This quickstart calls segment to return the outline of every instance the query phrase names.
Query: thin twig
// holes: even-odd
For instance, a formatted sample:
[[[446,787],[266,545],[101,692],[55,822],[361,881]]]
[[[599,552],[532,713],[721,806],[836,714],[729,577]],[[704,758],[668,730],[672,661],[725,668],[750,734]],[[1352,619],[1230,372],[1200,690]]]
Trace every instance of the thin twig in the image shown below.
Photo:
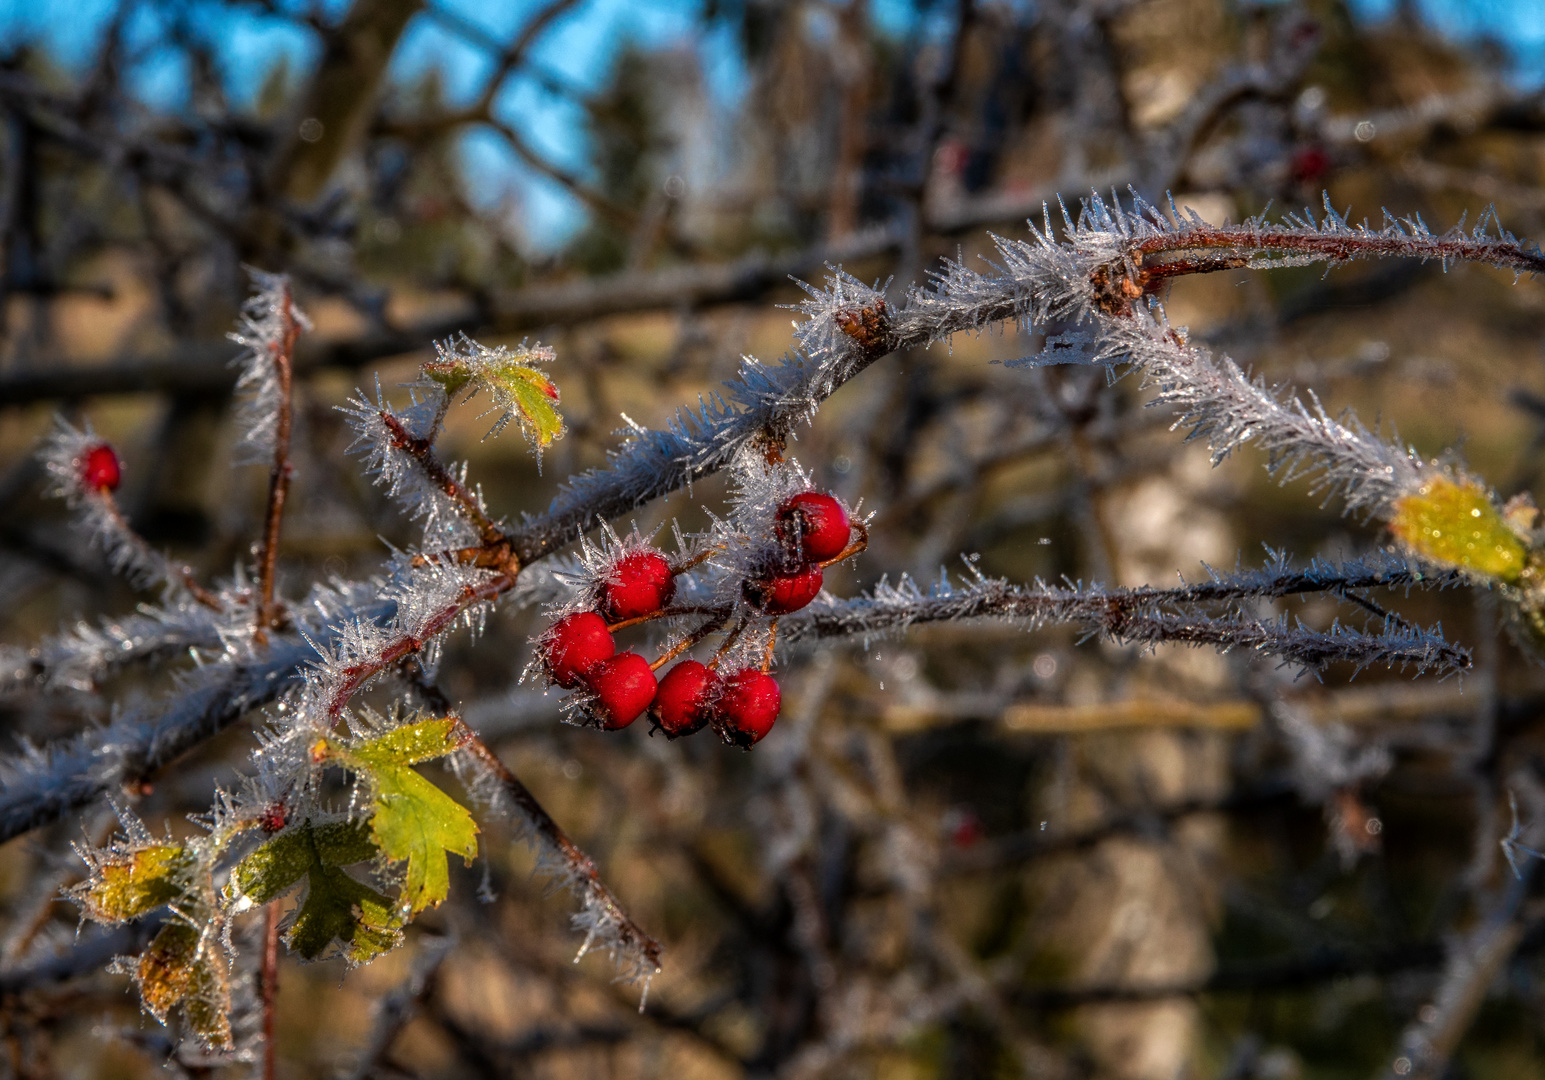
[[[276,1061],[275,1027],[276,1000],[278,989],[278,955],[280,916],[277,903],[270,903],[265,907],[264,946],[260,979],[260,988],[263,1022],[263,1051],[262,1074],[263,1080],[274,1080]]]
[[[650,664],[651,670],[657,670],[687,651],[722,627],[731,613],[727,610],[722,614],[707,621],[678,643],[665,651],[657,660]]]
[[[224,606],[217,596],[199,584],[191,567],[184,563],[180,563],[153,549],[134,529],[124,516],[112,492],[104,489],[93,493],[93,497],[98,499],[120,533],[123,540],[133,545],[139,550],[142,560],[148,563],[162,563],[162,573],[168,582],[176,581],[181,584],[198,603],[214,611],[223,611]]]
[[[491,601],[513,587],[516,577],[512,574],[498,574],[479,584],[465,586],[454,600],[425,620],[418,635],[405,634],[382,649],[374,656],[345,668],[343,681],[335,690],[329,702],[328,715],[336,721],[353,695],[375,675],[406,658],[417,654],[442,631],[446,630],[469,609],[480,603]]]
[[[384,409],[379,412],[382,423],[392,435],[392,445],[413,457],[425,474],[444,494],[455,502],[462,512],[478,530],[485,550],[503,543],[506,537],[486,514],[475,495],[456,479],[436,457],[431,440],[414,438],[398,417]],[[454,552],[454,558],[465,563],[464,552]]]
[[[270,347],[275,373],[279,386],[279,396],[274,438],[274,455],[271,470],[264,534],[258,555],[259,599],[255,621],[255,639],[266,644],[267,630],[280,628],[282,617],[274,598],[276,567],[282,518],[293,468],[289,460],[292,419],[292,360],[300,326],[294,314],[290,286],[286,281],[282,286],[281,316],[283,323],[283,336]]]
[[[498,781],[503,793],[515,804],[541,838],[561,855],[575,878],[584,881],[586,888],[600,903],[616,923],[621,944],[643,956],[658,970],[662,946],[631,919],[602,881],[592,860],[566,834],[526,787],[478,735],[458,717],[454,717],[460,732],[467,740],[463,748]]]

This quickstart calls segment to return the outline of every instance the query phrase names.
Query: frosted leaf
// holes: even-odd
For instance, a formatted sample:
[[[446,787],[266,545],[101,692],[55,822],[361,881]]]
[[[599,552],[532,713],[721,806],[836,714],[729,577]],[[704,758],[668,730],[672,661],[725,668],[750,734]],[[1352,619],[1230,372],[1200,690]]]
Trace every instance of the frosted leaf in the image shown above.
[[[436,345],[437,359],[424,365],[424,376],[443,387],[449,398],[465,391],[464,401],[485,392],[494,403],[483,415],[496,412],[500,414],[484,440],[497,436],[514,420],[528,442],[539,451],[564,433],[563,419],[558,411],[559,390],[540,368],[555,359],[551,347],[522,345],[513,351],[502,345],[489,349],[464,335]]]

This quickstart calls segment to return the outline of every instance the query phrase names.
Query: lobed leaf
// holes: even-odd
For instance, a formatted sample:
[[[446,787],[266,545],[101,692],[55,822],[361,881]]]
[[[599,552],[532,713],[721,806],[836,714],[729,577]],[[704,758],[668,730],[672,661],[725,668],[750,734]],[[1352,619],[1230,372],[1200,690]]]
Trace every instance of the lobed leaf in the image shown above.
[[[339,952],[354,964],[364,963],[394,948],[401,940],[401,923],[389,898],[345,873],[343,866],[375,859],[380,853],[372,839],[369,824],[362,822],[338,822],[315,826],[307,822],[278,835],[240,861],[232,875],[239,893],[257,904],[267,904],[305,881],[306,892],[285,936],[288,946],[304,958],[313,961]]]
[[[185,887],[182,875],[189,863],[188,854],[180,844],[159,844],[130,851],[112,851],[96,858],[92,875],[80,885],[67,891],[67,895],[81,905],[86,916],[98,922],[117,923],[138,917],[170,902],[183,893]]]
[[[523,346],[512,353],[504,345],[491,349],[466,339],[437,346],[439,357],[423,366],[424,374],[442,387],[449,398],[464,390],[469,397],[481,390],[487,391],[502,414],[488,435],[496,435],[513,419],[517,421],[527,439],[540,449],[561,436],[565,428],[558,407],[560,396],[557,387],[536,364],[552,360],[552,350],[539,346],[528,348]]]
[[[460,854],[469,863],[476,857],[478,829],[468,810],[412,769],[411,765],[443,756],[457,750],[465,741],[458,723],[451,719],[431,719],[400,727],[356,745],[329,749],[352,768],[370,777],[376,806],[369,825],[376,845],[389,860],[406,864],[400,902],[411,916],[444,900],[449,890],[448,854]]]
[[[206,1046],[217,1049],[232,1048],[229,982],[225,954],[213,937],[190,923],[178,920],[164,926],[141,955],[134,972],[144,1005],[160,1022],[165,1023],[172,1009],[180,1006],[188,1024]]]
[[[395,948],[401,941],[401,923],[389,898],[358,881],[339,868],[317,862],[309,869],[306,896],[292,922],[286,938],[289,947],[310,961],[332,954],[335,942],[340,943],[340,952],[353,964],[363,964]]]
[[[240,893],[259,906],[283,895],[293,887],[316,865],[343,866],[374,859],[379,853],[370,839],[368,824],[361,822],[340,822],[318,825],[307,822],[274,837],[241,861],[233,873],[233,880]]]

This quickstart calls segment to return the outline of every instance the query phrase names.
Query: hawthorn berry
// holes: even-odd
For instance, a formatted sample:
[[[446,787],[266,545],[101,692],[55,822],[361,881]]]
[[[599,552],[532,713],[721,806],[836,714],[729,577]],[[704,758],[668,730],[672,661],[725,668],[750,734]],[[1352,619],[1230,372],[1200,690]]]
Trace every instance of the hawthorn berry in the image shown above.
[[[725,741],[748,749],[766,736],[773,726],[781,707],[781,691],[775,679],[764,672],[748,668],[726,678],[715,712],[718,720],[717,727]]]
[[[85,487],[92,491],[115,491],[119,486],[121,479],[121,468],[119,460],[113,448],[106,444],[98,444],[85,453],[80,461],[80,478]]]
[[[847,512],[834,496],[817,492],[803,492],[788,499],[779,508],[780,535],[789,544],[799,544],[804,559],[811,562],[823,562],[834,558],[846,548],[850,537],[851,525]]]
[[[660,682],[652,710],[668,737],[675,738],[694,733],[706,725],[711,718],[716,701],[723,688],[723,682],[714,670],[695,660],[688,659],[674,665]]]
[[[640,550],[626,555],[617,561],[602,587],[601,602],[606,615],[617,621],[648,615],[663,608],[674,593],[675,580],[669,561],[656,550]]]
[[[1331,160],[1323,148],[1312,145],[1303,148],[1296,152],[1291,159],[1290,170],[1293,180],[1302,183],[1313,183],[1319,181],[1330,170]]]
[[[658,686],[655,674],[645,659],[635,652],[628,651],[602,661],[589,671],[586,678],[595,697],[594,709],[606,730],[618,730],[629,725],[650,706],[655,698]]]
[[[778,573],[763,581],[747,582],[747,597],[766,614],[773,615],[787,614],[800,609],[809,604],[820,593],[823,583],[823,570],[818,566],[809,566],[791,573]]]
[[[571,689],[578,685],[590,669],[615,655],[615,643],[604,619],[598,613],[586,611],[570,615],[556,622],[544,636],[543,643],[545,665],[552,680],[562,688]]]
[[[259,826],[266,833],[272,834],[281,831],[288,822],[288,811],[283,801],[272,804],[264,808],[258,819]]]

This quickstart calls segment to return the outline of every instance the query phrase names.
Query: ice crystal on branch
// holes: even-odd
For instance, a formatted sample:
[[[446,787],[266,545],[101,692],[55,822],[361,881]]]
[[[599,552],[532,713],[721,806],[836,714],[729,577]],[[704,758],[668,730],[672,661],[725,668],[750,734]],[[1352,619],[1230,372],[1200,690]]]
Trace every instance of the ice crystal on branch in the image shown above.
[[[1333,592],[1387,585],[1445,584],[1444,575],[1428,576],[1401,563],[1355,564],[1340,569],[1318,562],[1307,571],[1294,571],[1279,560],[1274,568],[1214,578],[1212,582],[1169,589],[1131,589],[1069,584],[1060,588],[1040,582],[1022,586],[973,572],[958,586],[944,572],[927,592],[905,575],[895,586],[884,581],[869,594],[849,601],[825,601],[781,623],[782,640],[791,647],[822,638],[870,640],[893,635],[917,624],[976,619],[1004,620],[1032,629],[1065,623],[1120,644],[1152,645],[1174,643],[1253,651],[1317,671],[1333,663],[1349,663],[1358,668],[1381,665],[1447,674],[1466,669],[1472,664],[1468,651],[1445,640],[1440,630],[1388,624],[1373,633],[1335,624],[1328,631],[1314,631],[1286,617],[1262,620],[1251,617],[1240,608],[1242,601],[1313,591]]]
[[[236,387],[239,405],[235,419],[240,436],[233,455],[234,464],[268,463],[273,457],[280,414],[286,403],[288,373],[281,370],[281,363],[288,364],[298,330],[311,330],[311,322],[291,298],[289,277],[247,268],[256,291],[244,304],[237,330],[227,336],[245,350],[233,363],[241,368]]]
[[[401,506],[410,519],[422,521],[424,551],[439,551],[475,544],[480,537],[477,518],[485,514],[480,495],[466,487],[465,466],[442,467],[445,476],[438,478],[423,467],[423,460],[438,435],[445,408],[444,393],[436,386],[429,391],[436,397],[422,399],[416,396],[408,409],[400,413],[387,402],[378,381],[374,402],[359,392],[342,407],[356,438],[347,451],[363,456],[365,473]],[[450,484],[464,497],[460,498],[447,489]]]
[[[171,591],[191,591],[208,606],[217,607],[210,597],[194,585],[190,570],[154,549],[130,527],[118,507],[111,489],[117,486],[118,465],[115,455],[112,486],[94,482],[92,456],[107,447],[88,426],[82,432],[61,418],[56,418],[54,428],[38,454],[51,483],[46,494],[63,499],[74,513],[76,529],[87,536],[91,544],[106,555],[110,568],[139,588],[161,587]]]

